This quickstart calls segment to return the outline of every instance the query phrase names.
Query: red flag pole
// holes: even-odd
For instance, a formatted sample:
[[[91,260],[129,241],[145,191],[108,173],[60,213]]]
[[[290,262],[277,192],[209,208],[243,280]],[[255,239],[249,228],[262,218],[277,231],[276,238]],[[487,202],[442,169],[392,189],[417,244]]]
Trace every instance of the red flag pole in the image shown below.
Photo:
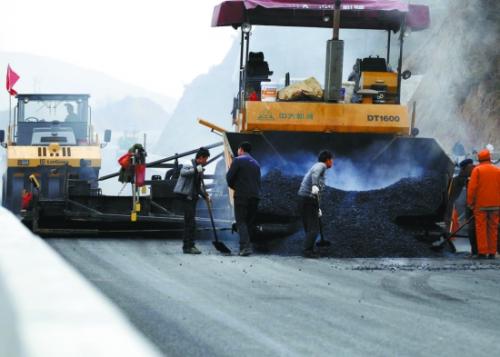
[[[6,88],[9,94],[9,138],[12,131],[11,125],[12,123],[12,103],[11,105],[12,100],[11,99],[12,95],[17,95],[17,93],[13,88],[13,87],[20,77],[17,73],[13,71],[9,64],[8,63],[7,69],[6,84]]]
[[[9,116],[8,135],[10,138],[11,122],[11,95],[9,91],[10,82],[9,77],[10,64],[9,63],[7,68],[6,83],[6,88],[9,94]]]
[[[12,97],[9,92],[9,124],[8,128],[9,134],[8,134],[10,138],[11,124],[11,97]]]

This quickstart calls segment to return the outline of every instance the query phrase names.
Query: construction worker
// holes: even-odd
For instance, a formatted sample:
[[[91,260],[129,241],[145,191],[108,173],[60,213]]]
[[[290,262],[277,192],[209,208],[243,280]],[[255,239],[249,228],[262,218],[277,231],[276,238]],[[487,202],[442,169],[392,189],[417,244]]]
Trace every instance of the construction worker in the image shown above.
[[[301,183],[298,193],[300,197],[300,207],[305,233],[303,256],[307,258],[318,258],[319,254],[314,251],[314,244],[319,233],[319,219],[322,213],[319,207],[319,198],[320,192],[325,188],[325,176],[326,170],[332,168],[334,160],[333,155],[329,150],[322,150],[318,157],[318,162],[313,165],[304,177]]]
[[[476,233],[478,253],[478,258],[483,259],[487,257],[491,259],[495,259],[497,248],[497,239],[499,219],[500,201],[500,169],[491,163],[490,151],[486,149],[478,152],[479,165],[473,169],[470,180],[467,193],[467,205],[473,210],[476,224]]]
[[[134,182],[136,174],[136,168],[137,164],[144,164],[147,154],[142,144],[136,143],[130,147],[127,153],[121,156],[118,160],[121,168],[120,171],[118,181],[123,183],[127,183]]]
[[[80,121],[80,119],[78,115],[74,112],[74,108],[72,104],[68,103],[63,104],[65,105],[67,112],[67,114],[65,118],[65,122],[76,122]]]
[[[470,257],[474,257],[478,255],[477,246],[476,231],[475,227],[474,212],[467,206],[465,209],[465,219],[467,220],[473,217],[469,223],[467,228],[467,232],[471,249]],[[471,175],[473,170],[476,166],[471,159],[464,159],[460,164],[461,169],[459,175],[466,177],[465,188],[466,194],[467,192]]]
[[[461,194],[465,186],[466,193],[467,190],[471,174],[475,166],[472,159],[464,159],[459,164],[460,170],[458,175],[454,177],[450,188],[449,199],[446,216],[446,227],[450,228],[451,226],[455,229],[458,228],[456,224],[452,225],[451,219],[453,214],[456,210],[455,203]],[[477,247],[475,229],[475,223],[474,218],[472,218],[468,225],[467,231],[471,249],[471,257],[477,256]],[[469,207],[465,207],[465,216],[466,221],[473,217],[473,213]]]
[[[196,212],[196,208],[199,196],[209,200],[208,194],[203,188],[202,183],[204,170],[203,166],[207,163],[210,153],[208,149],[201,147],[197,152],[194,159],[183,164],[181,169],[179,178],[174,188],[174,192],[180,196],[182,202],[184,215],[183,253],[188,254],[202,254],[195,246],[195,240],[196,224],[195,220]]]
[[[31,209],[33,197],[33,194],[25,189],[24,190],[23,188],[22,193],[21,210],[27,210]]]
[[[226,175],[226,180],[229,187],[234,190],[234,210],[237,230],[240,237],[240,245],[239,256],[248,256],[253,253],[251,244],[255,231],[255,220],[260,196],[261,180],[261,172],[259,163],[250,155],[252,148],[250,142],[243,142],[239,145],[237,153],[239,155],[234,159]]]

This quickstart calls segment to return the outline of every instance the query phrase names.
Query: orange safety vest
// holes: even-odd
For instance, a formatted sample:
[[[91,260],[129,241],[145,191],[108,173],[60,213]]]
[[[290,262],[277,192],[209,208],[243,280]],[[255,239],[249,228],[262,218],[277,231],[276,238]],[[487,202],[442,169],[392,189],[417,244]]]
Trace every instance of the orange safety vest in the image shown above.
[[[500,169],[494,165],[489,161],[483,161],[473,169],[468,186],[467,195],[467,204],[476,208],[496,207],[500,207]]]

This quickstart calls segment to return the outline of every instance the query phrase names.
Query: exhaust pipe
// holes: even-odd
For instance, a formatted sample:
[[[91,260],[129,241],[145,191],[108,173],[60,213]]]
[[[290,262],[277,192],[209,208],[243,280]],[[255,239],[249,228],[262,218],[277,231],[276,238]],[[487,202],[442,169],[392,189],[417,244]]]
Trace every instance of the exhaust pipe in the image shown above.
[[[339,36],[341,4],[341,0],[336,0],[335,4],[333,24],[333,38],[327,41],[325,74],[325,90],[324,97],[326,102],[338,102],[340,99],[340,92],[342,85],[342,75],[343,63],[344,45],[343,41],[339,40]]]

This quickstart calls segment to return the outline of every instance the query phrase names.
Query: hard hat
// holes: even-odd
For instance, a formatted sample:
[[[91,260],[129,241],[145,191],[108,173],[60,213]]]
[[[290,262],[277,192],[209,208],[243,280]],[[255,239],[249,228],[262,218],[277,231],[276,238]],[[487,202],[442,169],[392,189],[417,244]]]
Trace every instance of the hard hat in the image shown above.
[[[485,161],[489,161],[491,160],[490,151],[487,149],[482,149],[478,154],[478,160],[481,162]]]

